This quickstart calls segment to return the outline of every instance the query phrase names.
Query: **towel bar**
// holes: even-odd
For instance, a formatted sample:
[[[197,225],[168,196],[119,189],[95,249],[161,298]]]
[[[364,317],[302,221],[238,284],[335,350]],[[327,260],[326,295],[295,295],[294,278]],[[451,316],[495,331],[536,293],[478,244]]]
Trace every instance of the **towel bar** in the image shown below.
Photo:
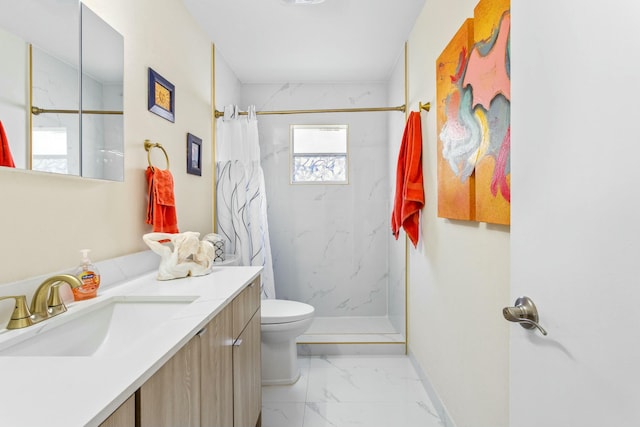
[[[154,166],[152,164],[150,156],[151,150],[153,148],[157,148],[161,149],[165,156],[166,160],[166,170],[169,170],[169,159],[168,155],[166,151],[162,145],[158,143],[153,143],[149,140],[145,140],[144,145],[144,147],[148,154],[148,161],[149,167],[153,168]]]

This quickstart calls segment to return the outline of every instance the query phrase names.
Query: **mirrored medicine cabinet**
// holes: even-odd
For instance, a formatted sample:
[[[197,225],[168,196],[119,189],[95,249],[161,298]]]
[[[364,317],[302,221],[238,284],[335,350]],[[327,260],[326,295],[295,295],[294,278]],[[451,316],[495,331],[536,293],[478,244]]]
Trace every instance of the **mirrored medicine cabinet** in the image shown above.
[[[0,118],[16,168],[116,181],[124,181],[123,75],[124,59],[124,41],[122,36],[88,7],[77,0],[0,0],[0,114]]]

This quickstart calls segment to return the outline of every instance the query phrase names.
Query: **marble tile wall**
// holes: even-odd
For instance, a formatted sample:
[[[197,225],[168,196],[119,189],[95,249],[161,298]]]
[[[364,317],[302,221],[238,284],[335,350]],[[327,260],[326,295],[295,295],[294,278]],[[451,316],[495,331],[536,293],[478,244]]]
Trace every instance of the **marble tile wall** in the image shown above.
[[[389,319],[398,332],[406,336],[406,237],[402,230],[397,241],[391,233],[387,236],[389,240],[389,299],[388,303]],[[388,121],[388,160],[390,196],[389,210],[393,210],[393,205],[395,193],[397,161],[405,124],[405,114],[389,113]],[[389,80],[388,105],[404,105],[404,52],[399,52],[398,60]]]
[[[387,117],[389,112],[366,112],[259,116],[260,147],[268,201],[268,213],[277,297],[306,302],[316,307],[316,316],[378,316],[387,314],[389,273],[388,240],[390,229]],[[289,134],[291,124],[347,124],[349,128],[349,185],[290,185]],[[275,110],[371,107],[387,106],[387,84],[318,84],[242,85],[242,110],[249,104],[255,104],[258,111]]]
[[[83,176],[92,177],[98,177],[102,176],[104,168],[105,124],[103,115],[96,115],[84,114],[82,118],[82,139],[83,143],[82,158],[82,172]],[[82,83],[83,109],[91,109],[100,110],[105,109],[103,98],[103,92],[101,84],[84,73]]]
[[[83,176],[87,177],[109,179],[122,181],[124,177],[123,146],[122,138],[123,132],[123,115],[83,114],[82,123],[83,158],[82,162]],[[83,108],[90,110],[107,110],[122,111],[123,107],[122,84],[104,84],[94,79],[87,74],[83,74]]]
[[[71,65],[67,64],[34,46],[33,51],[33,105],[44,109],[63,109],[78,110],[79,86],[78,69]],[[79,123],[78,116],[73,114],[43,114],[33,117],[33,128],[67,128],[67,170],[69,174],[80,175]]]

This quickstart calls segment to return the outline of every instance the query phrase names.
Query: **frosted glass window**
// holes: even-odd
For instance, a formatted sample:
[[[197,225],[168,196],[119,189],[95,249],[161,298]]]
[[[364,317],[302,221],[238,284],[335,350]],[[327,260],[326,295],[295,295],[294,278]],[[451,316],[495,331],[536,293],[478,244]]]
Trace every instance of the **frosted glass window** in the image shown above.
[[[348,182],[348,125],[291,125],[291,168],[292,174],[291,183],[337,183],[344,184]]]
[[[68,162],[67,155],[68,145],[66,128],[34,128],[32,134],[32,169],[40,171],[68,174]]]

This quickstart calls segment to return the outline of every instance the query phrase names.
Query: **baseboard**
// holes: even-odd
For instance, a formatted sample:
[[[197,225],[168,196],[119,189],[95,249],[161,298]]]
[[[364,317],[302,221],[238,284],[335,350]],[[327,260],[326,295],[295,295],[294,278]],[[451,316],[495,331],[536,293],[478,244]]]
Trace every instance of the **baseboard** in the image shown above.
[[[443,427],[456,427],[456,425],[429,379],[417,361],[410,349],[409,348],[408,355],[410,360],[422,382],[425,389],[439,416],[442,423]]]

